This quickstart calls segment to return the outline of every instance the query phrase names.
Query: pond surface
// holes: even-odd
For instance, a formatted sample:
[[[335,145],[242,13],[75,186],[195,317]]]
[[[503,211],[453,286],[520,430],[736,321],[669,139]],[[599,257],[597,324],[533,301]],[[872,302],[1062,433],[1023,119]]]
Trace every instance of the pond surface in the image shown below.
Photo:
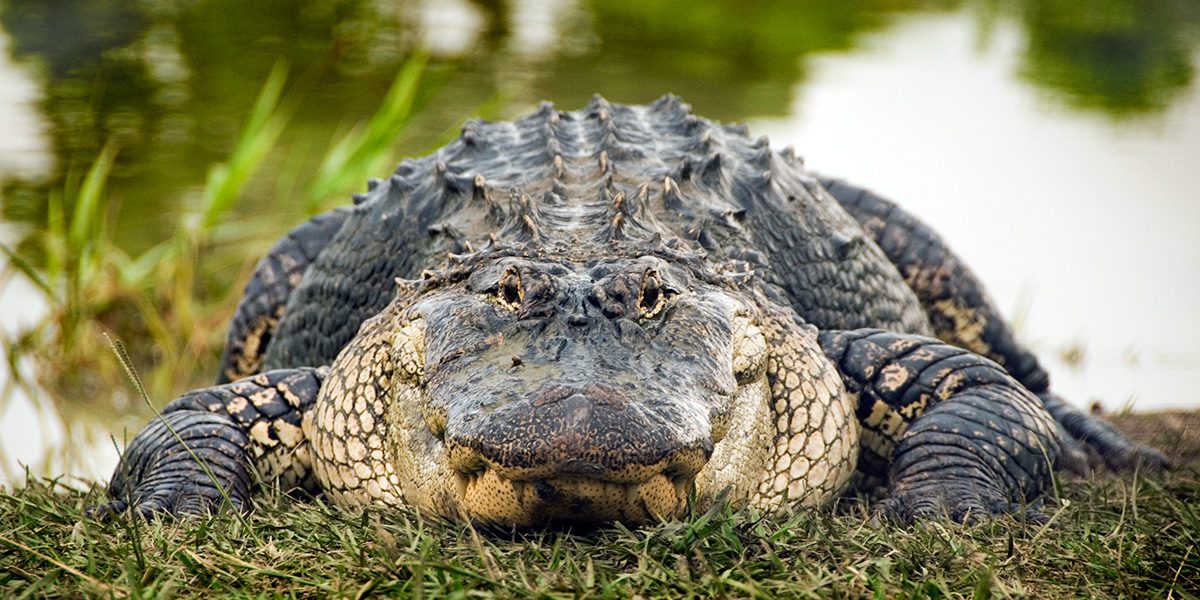
[[[0,241],[38,259],[33,240],[47,226],[46,194],[83,170],[110,138],[122,147],[106,195],[118,245],[132,254],[169,236],[183,205],[202,186],[210,163],[225,160],[270,68],[281,61],[291,72],[284,100],[294,112],[264,175],[237,208],[237,218],[262,234],[255,248],[264,248],[307,210],[297,182],[332,138],[372,115],[416,39],[433,53],[418,114],[396,142],[399,155],[421,155],[472,113],[501,118],[520,114],[547,98],[566,110],[581,107],[595,91],[617,102],[645,102],[669,91],[681,95],[704,117],[744,122],[778,146],[794,145],[811,168],[865,184],[898,200],[939,229],[989,286],[994,299],[1050,367],[1058,390],[1083,406],[1096,402],[1110,410],[1200,406],[1193,383],[1200,375],[1200,197],[1200,85],[1200,6],[1189,0],[1117,1],[817,2],[751,7],[724,1],[654,2],[308,2],[298,11],[291,2],[106,2],[0,1]],[[7,369],[0,374],[0,480],[18,481],[26,464],[32,473],[106,479],[117,457],[111,437],[147,418],[116,393],[97,394],[89,411],[32,387],[15,386]],[[45,314],[44,299],[34,287],[0,262],[0,330],[12,337]],[[19,362],[28,378],[38,365]]]

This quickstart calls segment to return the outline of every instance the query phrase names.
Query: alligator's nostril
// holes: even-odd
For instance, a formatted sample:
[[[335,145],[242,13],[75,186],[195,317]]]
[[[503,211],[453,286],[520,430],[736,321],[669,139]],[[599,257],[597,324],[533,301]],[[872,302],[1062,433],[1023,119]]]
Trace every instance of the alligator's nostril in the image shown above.
[[[553,404],[576,394],[576,390],[570,386],[553,386],[538,394],[529,402],[534,409]]]

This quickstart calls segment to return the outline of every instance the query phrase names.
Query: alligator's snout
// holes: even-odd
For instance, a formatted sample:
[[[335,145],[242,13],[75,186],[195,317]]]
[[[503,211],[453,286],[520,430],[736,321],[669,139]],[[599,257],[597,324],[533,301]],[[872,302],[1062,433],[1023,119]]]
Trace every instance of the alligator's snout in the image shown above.
[[[638,482],[665,470],[684,476],[693,475],[701,469],[712,452],[712,441],[706,420],[681,414],[669,406],[650,407],[646,402],[630,400],[617,390],[603,385],[592,384],[581,386],[556,385],[488,413],[477,414],[471,419],[453,420],[447,430],[446,443],[451,468],[465,474],[489,468],[510,479],[532,479],[559,476],[593,477],[622,483]]]
[[[714,445],[705,419],[681,414],[667,403],[657,407],[602,384],[554,385],[493,411],[462,420],[452,419],[446,432],[445,445],[450,467],[455,472],[454,491],[461,505],[475,518],[516,524],[540,521],[641,521],[670,516],[682,508],[692,481],[711,455]]]

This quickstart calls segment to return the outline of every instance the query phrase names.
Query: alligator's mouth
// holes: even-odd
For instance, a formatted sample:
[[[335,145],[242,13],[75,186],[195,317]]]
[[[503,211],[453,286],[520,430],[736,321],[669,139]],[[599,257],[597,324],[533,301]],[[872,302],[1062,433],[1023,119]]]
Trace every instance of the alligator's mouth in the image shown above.
[[[508,479],[489,468],[473,473],[454,474],[454,495],[461,509],[474,520],[500,525],[525,526],[553,523],[598,523],[623,522],[632,524],[652,522],[677,516],[685,509],[693,477],[670,477],[665,474],[658,474],[639,482],[626,483],[606,481],[593,477],[569,475],[527,480]]]

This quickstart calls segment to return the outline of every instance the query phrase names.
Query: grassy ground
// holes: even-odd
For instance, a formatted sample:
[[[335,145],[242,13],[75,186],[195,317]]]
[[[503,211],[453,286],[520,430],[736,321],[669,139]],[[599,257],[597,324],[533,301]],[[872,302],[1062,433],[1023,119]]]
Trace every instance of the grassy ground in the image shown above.
[[[1152,478],[1128,477],[1063,484],[1063,500],[1047,508],[1053,519],[1049,526],[1030,526],[1005,519],[969,526],[933,522],[918,526],[871,526],[859,512],[807,511],[767,517],[725,509],[639,530],[614,528],[582,533],[555,531],[520,534],[479,531],[402,512],[355,514],[317,503],[267,496],[244,521],[229,515],[190,521],[97,523],[82,518],[83,507],[99,499],[100,489],[79,493],[43,481],[0,495],[0,596],[203,596],[213,593],[236,596],[613,597],[1145,597],[1197,598],[1200,584],[1200,476],[1193,469]]]

